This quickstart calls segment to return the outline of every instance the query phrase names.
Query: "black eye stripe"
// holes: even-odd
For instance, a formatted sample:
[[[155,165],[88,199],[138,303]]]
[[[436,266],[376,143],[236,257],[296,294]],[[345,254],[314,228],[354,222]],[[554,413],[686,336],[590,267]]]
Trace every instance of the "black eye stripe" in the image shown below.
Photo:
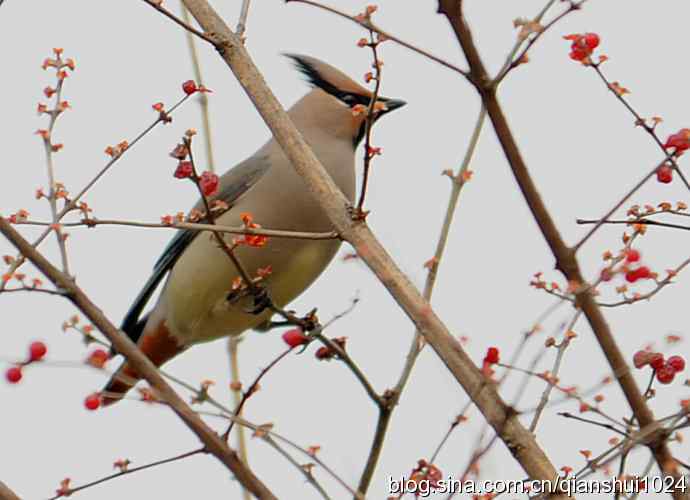
[[[358,94],[350,93],[337,93],[339,94],[334,96],[350,107],[353,107],[358,104],[368,106],[370,102],[369,97]]]

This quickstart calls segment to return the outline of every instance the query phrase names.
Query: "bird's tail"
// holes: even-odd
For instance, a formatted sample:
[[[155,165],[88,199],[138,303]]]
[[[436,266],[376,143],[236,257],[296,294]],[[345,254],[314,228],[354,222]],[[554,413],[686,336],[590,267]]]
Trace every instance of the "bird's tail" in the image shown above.
[[[153,325],[147,323],[138,342],[139,349],[158,367],[182,352],[184,348],[172,335],[162,320]],[[109,406],[122,399],[126,394],[142,378],[139,374],[126,360],[114,374],[101,393],[103,406]]]

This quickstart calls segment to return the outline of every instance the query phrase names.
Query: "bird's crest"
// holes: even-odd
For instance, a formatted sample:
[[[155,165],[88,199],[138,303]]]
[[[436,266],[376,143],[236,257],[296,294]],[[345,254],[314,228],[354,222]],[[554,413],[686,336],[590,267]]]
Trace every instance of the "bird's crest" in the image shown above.
[[[372,95],[371,92],[354,81],[342,72],[334,67],[315,58],[308,56],[293,54],[285,54],[285,56],[293,60],[298,70],[304,75],[312,86],[319,88],[342,101],[346,104],[351,106],[358,103],[368,103]]]

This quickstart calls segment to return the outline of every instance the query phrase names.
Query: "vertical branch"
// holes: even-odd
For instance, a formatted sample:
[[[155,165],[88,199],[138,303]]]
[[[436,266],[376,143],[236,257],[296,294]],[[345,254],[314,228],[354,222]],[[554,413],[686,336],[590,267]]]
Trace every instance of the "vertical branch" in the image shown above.
[[[240,39],[244,39],[244,35],[246,28],[247,21],[249,10],[251,0],[243,0],[241,8],[240,16],[236,28],[235,33]]]
[[[52,229],[55,233],[60,253],[63,271],[68,275],[70,274],[64,234],[59,223],[59,216],[57,206],[57,188],[54,171],[54,151],[57,151],[57,145],[52,144],[52,135],[58,117],[63,111],[61,105],[62,101],[61,99],[64,81],[65,70],[63,68],[64,63],[61,56],[62,49],[53,49],[56,56],[55,62],[55,67],[57,79],[57,83],[54,94],[55,98],[55,105],[53,109],[48,112],[50,118],[47,133],[42,134],[43,141],[46,160],[46,164],[49,186],[48,199],[51,213],[52,225]]]
[[[529,428],[530,432],[535,432],[540,418],[547,405],[552,392],[557,383],[558,375],[565,352],[572,339],[571,335],[571,331],[577,321],[581,315],[581,311],[577,310],[572,320],[565,330],[561,343],[557,345],[557,355],[550,376],[546,381],[547,385],[543,392]]]
[[[241,382],[240,376],[238,348],[242,337],[232,336],[228,338],[228,350],[231,373],[231,384],[235,409],[239,409],[241,402],[240,390],[235,390]],[[236,430],[237,440],[237,446],[240,459],[248,466],[248,456],[246,442],[246,434],[244,426],[238,426]],[[250,500],[250,495],[247,489],[243,487],[243,496],[244,500]],[[241,411],[237,410],[237,416],[241,416]]]
[[[383,444],[394,409],[411,374],[412,369],[423,346],[424,339],[418,328],[414,334],[401,375],[393,390],[387,393],[382,405],[379,405],[379,415],[376,430],[364,470],[360,479],[358,491],[362,494],[366,493],[382,450]],[[470,162],[475,150],[486,115],[486,110],[482,107],[463,161],[457,175],[451,176],[453,182],[452,189],[441,232],[426,280],[423,297],[426,301],[430,301],[435,283],[439,265],[443,256],[461,190],[465,183],[464,176],[468,169]]]
[[[367,191],[371,161],[376,154],[371,145],[372,129],[374,124],[377,101],[379,95],[381,80],[381,69],[382,65],[378,55],[378,47],[379,41],[374,39],[374,32],[370,30],[369,35],[370,41],[368,45],[372,51],[375,74],[373,77],[375,84],[374,90],[368,106],[366,110],[364,150],[364,168],[359,200],[357,206],[357,212],[360,216],[364,216],[363,207]]]
[[[456,175],[451,177],[453,184],[443,224],[434,255],[431,260],[425,284],[423,295],[426,300],[430,302],[441,262],[444,254],[461,191],[466,183],[465,177],[476,148],[486,117],[486,108],[482,106],[474,128],[462,163]],[[409,350],[404,368],[394,390],[396,399],[399,398],[408,380],[415,362],[423,346],[419,330],[415,332],[414,338]]]
[[[214,154],[212,140],[208,100],[207,93],[201,92],[197,98],[200,106],[202,118],[202,125],[208,168],[211,172],[215,172]],[[196,41],[191,31],[185,30],[185,34],[190,54],[195,80],[200,85],[204,84],[197,50]],[[181,8],[182,16],[185,23],[189,25],[191,21],[188,10],[182,2]]]

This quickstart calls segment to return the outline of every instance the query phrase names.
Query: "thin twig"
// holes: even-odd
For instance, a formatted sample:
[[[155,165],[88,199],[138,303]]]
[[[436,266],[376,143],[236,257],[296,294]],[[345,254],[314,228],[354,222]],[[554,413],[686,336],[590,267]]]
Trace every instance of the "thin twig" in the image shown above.
[[[242,339],[242,336],[230,336],[227,343],[231,375],[231,387],[236,415],[241,415],[240,407],[242,403],[243,396],[240,395],[241,385],[239,362],[239,345]],[[246,434],[244,425],[236,428],[237,443],[237,447],[240,458],[246,465],[249,465],[248,458],[248,454],[246,442]],[[251,500],[251,495],[247,489],[243,487],[243,500]]]
[[[290,463],[299,470],[309,484],[311,484],[325,500],[330,500],[330,497],[325,490],[315,478],[311,472],[310,468],[298,463],[293,457],[282,448],[277,446],[277,444],[268,434],[262,439],[270,445],[275,447],[276,451],[280,454]]]
[[[453,421],[432,454],[429,459],[429,463],[434,464],[440,453],[443,448],[450,438],[454,431],[464,419],[466,413],[468,412],[472,405],[471,401],[468,401]]]
[[[247,401],[258,389],[259,384],[263,377],[284,358],[294,349],[291,347],[284,351],[275,358],[264,368],[260,372],[248,389],[244,391],[240,402],[236,407],[234,413],[235,416],[240,416],[244,406]],[[232,420],[227,429],[222,436],[226,441],[236,421]]]
[[[237,26],[236,27],[235,34],[242,39],[244,38],[244,34],[246,30],[247,21],[249,10],[251,0],[243,0],[242,3],[241,10]]]
[[[572,419],[587,423],[601,427],[605,428],[612,431],[625,437],[629,437],[629,434],[619,429],[613,425],[588,419],[574,415],[568,412],[559,412],[558,415],[563,417]]]
[[[36,287],[22,286],[23,287],[9,288],[5,288],[4,290],[0,290],[0,294],[10,293],[15,292],[35,292],[47,294],[51,295],[64,296],[64,292],[58,290],[54,290]]]
[[[628,305],[645,300],[649,300],[667,286],[674,283],[673,278],[686,267],[690,264],[690,258],[689,257],[673,270],[669,272],[668,276],[656,284],[658,285],[651,291],[645,294],[644,294],[616,302],[608,303],[597,303],[601,307],[616,307],[624,305]]]
[[[57,119],[64,111],[61,107],[62,101],[62,92],[65,79],[60,76],[64,70],[64,62],[59,52],[55,50],[56,56],[56,70],[57,84],[55,90],[55,104],[53,109],[48,112],[50,118],[47,133],[43,135],[43,142],[45,154],[49,186],[49,191],[47,197],[49,203],[52,221],[51,227],[55,232],[62,263],[62,270],[68,275],[70,275],[66,245],[66,238],[59,224],[59,218],[57,206],[57,186],[55,176],[54,161],[54,146],[52,139],[54,129]]]
[[[213,45],[215,44],[212,38],[201,32],[177,17],[168,10],[158,3],[152,0],[143,0],[144,2],[158,11],[175,23],[182,27],[185,30],[191,33]]]
[[[690,190],[690,185],[676,162],[677,155],[676,151],[669,153],[663,142],[656,133],[656,126],[647,124],[645,119],[637,112],[625,97],[623,93],[618,91],[614,85],[607,79],[601,69],[601,63],[590,65],[595,71],[605,85],[633,116],[635,119],[635,125],[639,126],[646,132],[647,132],[660,149],[665,155],[665,161],[669,161],[673,166],[688,190]]]
[[[501,83],[508,73],[521,64],[534,44],[551,28],[565,17],[572,12],[580,9],[587,0],[582,0],[578,2],[570,1],[568,8],[559,14],[549,22],[536,32],[534,36],[525,40],[519,40],[515,47],[508,56],[504,65],[498,73],[494,80],[496,85]],[[539,24],[548,11],[554,4],[557,0],[550,0],[547,4],[534,19],[533,22]],[[526,43],[523,49],[517,57],[515,57],[521,45],[526,41]]]
[[[382,65],[378,55],[378,49],[379,41],[374,39],[374,32],[370,30],[369,35],[370,41],[368,45],[372,50],[375,86],[366,111],[365,126],[364,155],[364,166],[359,200],[357,204],[357,214],[362,217],[366,217],[363,208],[368,184],[371,162],[375,154],[371,145],[372,130],[377,112],[376,107],[379,95],[382,73]]]
[[[576,219],[576,223],[581,225],[600,224],[622,224],[630,226],[639,224],[653,226],[684,230],[690,230],[690,226],[679,225],[679,224],[668,223],[646,218],[647,216],[637,219],[623,220],[601,219]]]
[[[604,216],[597,220],[594,227],[573,246],[573,250],[576,252],[588,241],[601,226],[635,194],[651,177],[655,175],[659,165],[655,165],[655,167],[650,171],[637,183],[609,210],[608,210]]]
[[[215,172],[214,151],[211,132],[210,118],[207,92],[200,92],[197,98],[201,110],[203,134],[205,146],[208,168],[211,172]],[[202,87],[204,83],[196,44],[196,40],[190,31],[184,30],[185,35],[190,54],[195,80]],[[187,25],[191,24],[190,14],[182,2],[181,4],[182,19]]]
[[[61,224],[65,227],[93,227],[105,225],[110,225],[147,228],[178,229],[184,229],[202,231],[213,231],[232,234],[243,235],[260,235],[269,237],[303,239],[314,240],[329,240],[339,238],[334,231],[317,233],[292,231],[274,230],[263,228],[234,227],[215,224],[194,223],[190,222],[152,223],[135,221],[89,218],[83,219],[79,222],[70,222]],[[27,221],[18,221],[15,225],[26,225],[43,226],[50,225],[50,222],[36,221],[29,220]]]
[[[542,394],[539,404],[529,427],[530,431],[534,433],[538,424],[538,422],[549,400],[550,395],[554,387],[557,380],[564,354],[571,341],[569,334],[581,315],[581,311],[577,310],[572,320],[566,329],[561,343],[557,347],[557,355],[549,378],[553,379],[553,383],[549,380],[547,380],[547,385]]]
[[[177,461],[205,452],[205,448],[199,448],[175,456],[149,463],[141,466],[131,468],[127,468],[116,473],[111,474],[96,480],[74,487],[69,487],[69,496],[75,493],[112,480],[137,472]],[[50,498],[49,500],[55,500],[67,496],[62,493],[58,493]]]
[[[352,372],[361,384],[372,401],[379,406],[386,405],[385,400],[376,392],[367,378],[359,367],[344,349],[332,340],[326,337],[322,333],[318,332],[312,335],[329,348],[336,353],[338,358],[345,363],[345,364]]]
[[[368,30],[373,31],[394,42],[437,63],[462,75],[468,77],[469,75],[467,71],[410,43],[404,41],[392,34],[383,30],[372,23],[370,19],[361,19],[329,6],[321,4],[312,0],[286,0],[286,3],[300,3],[312,6],[332,13],[356,23]]]

